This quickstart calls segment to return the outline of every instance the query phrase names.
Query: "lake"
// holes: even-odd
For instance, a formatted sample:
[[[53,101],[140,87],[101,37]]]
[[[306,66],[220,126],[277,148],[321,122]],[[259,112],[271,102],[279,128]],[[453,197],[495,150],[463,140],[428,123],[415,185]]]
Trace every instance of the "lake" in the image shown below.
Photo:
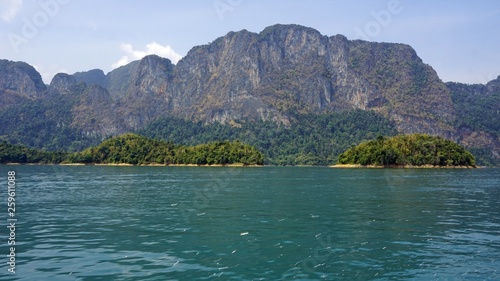
[[[500,280],[500,169],[336,169],[320,167],[266,167],[244,168],[214,167],[106,167],[84,166],[0,166],[2,217],[0,237],[1,265],[0,280]],[[10,254],[7,203],[8,171],[15,171],[15,226],[15,274],[8,271]]]

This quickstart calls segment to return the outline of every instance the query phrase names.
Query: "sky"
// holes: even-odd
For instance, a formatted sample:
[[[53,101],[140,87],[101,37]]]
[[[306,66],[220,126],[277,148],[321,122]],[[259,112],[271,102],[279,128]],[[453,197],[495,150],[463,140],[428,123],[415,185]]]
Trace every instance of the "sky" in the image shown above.
[[[192,47],[209,43],[231,31],[247,30],[258,33],[268,26],[276,24],[298,24],[313,28],[326,36],[345,35],[349,40],[359,39],[377,42],[405,43],[412,46],[424,62],[432,66],[443,81],[484,84],[500,75],[500,1],[496,0],[290,0],[191,0],[185,1],[158,0],[0,0],[0,59],[28,62],[38,70],[47,85],[56,73],[63,72],[71,74],[98,68],[106,72],[152,53],[171,59],[176,64]]]

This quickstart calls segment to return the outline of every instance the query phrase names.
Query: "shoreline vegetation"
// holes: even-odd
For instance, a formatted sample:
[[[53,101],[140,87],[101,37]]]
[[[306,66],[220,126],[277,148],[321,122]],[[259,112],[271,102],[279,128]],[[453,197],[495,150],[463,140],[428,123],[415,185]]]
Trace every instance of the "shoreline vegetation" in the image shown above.
[[[428,165],[422,165],[418,166],[412,165],[395,165],[391,166],[373,165],[348,164],[335,164],[328,167],[332,168],[347,169],[355,168],[378,169],[433,169],[469,169],[480,168],[482,167],[474,166],[450,166]]]
[[[55,164],[73,166],[83,165],[108,166],[221,166],[243,167],[264,165],[264,155],[254,147],[237,141],[229,142],[215,142],[193,146],[182,146],[171,143],[146,138],[136,134],[130,133],[107,139],[97,146],[86,149],[80,152],[71,153],[65,152],[48,152],[0,142],[0,164]]]
[[[119,136],[107,139],[97,146],[86,149],[80,152],[49,152],[0,142],[0,163],[11,165],[36,165],[93,166],[150,166],[173,167],[257,167],[264,166],[264,155],[256,148],[238,141],[228,142],[219,141],[195,146],[181,146],[168,142],[151,139],[132,133],[128,133]],[[430,168],[477,168],[474,156],[468,151],[454,142],[439,137],[420,134],[386,137],[379,136],[376,140],[366,141],[352,147],[339,155],[337,163],[327,167],[336,168],[407,168],[411,169]]]
[[[33,166],[39,165],[68,166],[93,166],[116,167],[263,167],[266,165],[254,164],[237,163],[227,164],[153,164],[155,163],[149,164],[140,164],[118,163],[12,163],[0,163],[0,165],[15,166],[21,166],[23,165],[28,166],[32,165]]]
[[[440,137],[423,134],[413,134],[409,135],[400,135],[388,138],[385,138],[381,136],[374,140],[363,142],[357,146],[352,147],[340,155],[338,164],[332,167],[339,168],[476,168],[475,158],[471,153],[461,146],[453,142]]]
[[[118,163],[62,163],[57,165],[66,166],[97,166],[120,167],[261,167],[265,165],[251,164],[240,163],[224,164],[160,164],[156,163],[144,164],[140,164]]]
[[[237,163],[229,164],[214,164],[210,165],[206,164],[141,164],[137,165],[125,163],[3,163],[1,164],[10,166],[31,165],[47,165],[70,166],[96,166],[119,167],[268,167],[276,167],[276,165],[252,164]],[[439,166],[429,165],[413,166],[411,165],[395,166],[367,165],[353,164],[335,164],[326,167],[340,169],[355,169],[359,168],[364,169],[464,169],[487,168],[482,166]],[[292,167],[321,167],[323,166],[307,165],[295,165]]]

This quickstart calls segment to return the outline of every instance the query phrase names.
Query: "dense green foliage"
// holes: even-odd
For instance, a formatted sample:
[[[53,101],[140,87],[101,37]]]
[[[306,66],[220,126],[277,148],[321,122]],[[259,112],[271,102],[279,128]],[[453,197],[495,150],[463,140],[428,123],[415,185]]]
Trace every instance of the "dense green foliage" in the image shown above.
[[[80,151],[88,147],[99,143],[99,137],[86,134],[80,130],[72,126],[72,108],[77,101],[79,95],[75,94],[74,96],[60,95],[39,100],[30,100],[21,105],[5,108],[0,111],[0,139],[12,144],[16,144],[49,151],[61,150],[74,151]],[[78,85],[74,87],[76,92],[80,91],[83,92],[83,88],[78,90]]]
[[[9,144],[5,142],[0,142],[0,163],[4,164],[9,163],[19,163],[23,164],[32,163],[60,163],[66,158],[68,154],[64,152],[48,152],[39,150],[16,145]]]
[[[456,143],[442,138],[423,134],[414,134],[412,135],[401,135],[389,138],[380,137],[375,140],[367,141],[349,149],[339,156],[339,164],[346,164],[375,165],[388,166],[401,166],[405,165],[418,166],[426,165],[443,166],[475,166],[475,161],[474,156]]]
[[[478,164],[488,166],[500,166],[500,160],[492,150],[495,145],[494,143],[496,138],[497,147],[500,139],[500,77],[484,85],[476,84],[474,85],[451,82],[445,83],[450,91],[457,116],[454,127],[466,136],[474,132],[485,132],[480,134],[475,134],[474,140],[475,144],[466,148],[475,155]],[[489,143],[489,146],[480,145]]]
[[[23,164],[30,163],[51,164],[66,163],[105,164],[130,164],[137,165],[158,164],[162,165],[179,164],[218,165],[236,164],[253,165],[262,165],[264,161],[263,154],[253,147],[237,141],[231,142],[215,142],[193,146],[181,146],[170,143],[150,139],[134,134],[128,133],[105,141],[95,147],[89,148],[81,152],[70,153],[66,152],[49,152],[6,143],[0,141],[0,163],[19,163]]]
[[[108,139],[99,145],[85,150],[79,153],[74,153],[68,157],[67,162],[72,163],[132,164],[136,165],[153,164],[160,164],[164,165],[177,164],[219,165],[234,164],[257,165],[263,164],[263,155],[255,148],[239,142],[216,142],[189,147],[185,146],[178,146],[171,143],[149,139],[138,135],[129,133],[113,138]]]
[[[218,123],[205,125],[174,118],[164,118],[139,131],[143,135],[148,137],[186,145],[193,145],[221,140],[242,140],[263,152],[266,160],[265,164],[276,165],[329,165],[337,161],[337,156],[348,148],[354,143],[358,143],[364,140],[374,139],[379,135],[396,135],[396,130],[391,122],[377,113],[370,111],[354,110],[354,111],[320,115],[298,115],[293,118],[289,127],[271,122],[246,122],[241,124],[223,125]]]
[[[379,135],[395,135],[396,131],[392,123],[377,113],[371,111],[353,110],[355,111],[320,115],[298,115],[291,118],[290,126],[279,125],[271,121],[245,122],[240,124],[224,125],[219,123],[207,124],[169,117],[154,122],[144,129],[137,132],[147,137],[182,145],[198,145],[203,143],[239,140],[254,146],[265,154],[265,164],[278,165],[329,165],[336,162],[338,155],[354,143],[375,138]],[[99,144],[99,136],[86,135],[71,126],[67,121],[72,119],[71,105],[76,101],[65,101],[66,106],[61,106],[55,99],[47,99],[42,102],[30,102],[24,105],[0,111],[0,120],[13,120],[0,124],[0,138],[10,143],[51,151],[63,149],[69,151],[81,151],[87,147]],[[44,115],[51,118],[39,118]]]
[[[493,91],[490,92],[486,86],[482,85],[469,85],[457,83],[447,83],[447,87],[450,89],[457,116],[455,127],[460,128],[468,128],[474,131],[483,131],[494,134],[500,137],[500,91],[497,92]]]

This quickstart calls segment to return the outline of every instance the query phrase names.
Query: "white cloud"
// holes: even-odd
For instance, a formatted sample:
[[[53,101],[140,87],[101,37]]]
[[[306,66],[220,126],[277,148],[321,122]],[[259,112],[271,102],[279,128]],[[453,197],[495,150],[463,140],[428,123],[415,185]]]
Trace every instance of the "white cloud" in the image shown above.
[[[1,12],[0,17],[3,21],[8,22],[12,21],[15,17],[19,11],[23,3],[23,0],[1,0],[0,3],[0,10]]]
[[[139,60],[148,55],[156,54],[161,57],[168,58],[175,64],[183,57],[175,51],[169,44],[164,46],[155,42],[151,42],[145,46],[145,50],[135,50],[131,44],[122,43],[120,47],[124,54],[118,61],[111,65],[113,69],[114,69],[127,64],[135,60]]]
[[[37,65],[33,65],[33,66],[40,74],[44,83],[48,85],[52,80],[54,76],[58,73],[68,73],[68,70],[59,66],[55,65],[51,65],[49,68]]]

